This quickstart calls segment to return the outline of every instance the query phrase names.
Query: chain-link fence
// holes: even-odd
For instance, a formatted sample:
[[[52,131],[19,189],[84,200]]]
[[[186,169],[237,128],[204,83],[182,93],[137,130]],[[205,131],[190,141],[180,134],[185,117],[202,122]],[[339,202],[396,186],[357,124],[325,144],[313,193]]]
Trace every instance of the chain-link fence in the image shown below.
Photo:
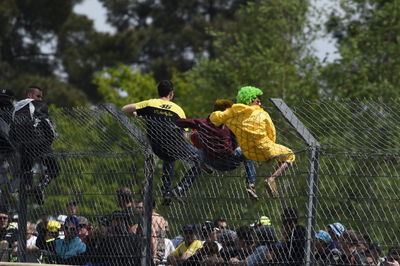
[[[285,265],[327,264],[353,263],[361,265],[366,258],[375,263],[400,244],[399,207],[399,127],[398,103],[385,104],[377,102],[292,102],[289,108],[282,100],[272,99],[273,106],[265,108],[274,122],[278,143],[291,148],[297,159],[271,183],[269,179],[277,167],[285,163],[288,155],[269,157],[267,161],[249,162],[235,150],[235,140],[228,151],[226,136],[209,141],[207,124],[193,125],[182,123],[181,127],[162,120],[139,118],[129,118],[112,105],[87,108],[50,109],[52,127],[46,128],[38,135],[27,121],[18,122],[18,116],[14,116],[14,126],[1,132],[2,149],[1,188],[2,203],[8,207],[8,214],[7,231],[9,240],[2,236],[3,260],[36,261],[51,263],[80,264],[84,263],[117,265],[183,264],[180,258],[195,254],[185,261],[186,265],[241,263],[248,265],[262,265],[273,263]],[[240,136],[236,136],[244,154],[259,147],[245,147]],[[24,240],[36,234],[37,249]],[[193,243],[192,249],[181,252],[180,243]],[[184,136],[192,134],[186,127],[197,128],[189,141]],[[212,152],[227,151],[219,157]],[[256,127],[252,133],[266,131]],[[38,117],[37,124],[42,123],[43,117]],[[266,122],[255,119],[256,124]],[[239,130],[249,130],[249,125]],[[202,239],[199,245],[194,239]],[[356,250],[356,255],[347,251]]]

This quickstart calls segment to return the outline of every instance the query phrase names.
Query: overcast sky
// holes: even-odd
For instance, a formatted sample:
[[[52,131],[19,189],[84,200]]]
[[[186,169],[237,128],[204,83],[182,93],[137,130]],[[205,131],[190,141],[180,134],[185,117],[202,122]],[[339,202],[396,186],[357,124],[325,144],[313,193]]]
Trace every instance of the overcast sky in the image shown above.
[[[98,1],[99,0],[85,0],[82,4],[76,5],[74,11],[79,14],[83,14],[87,16],[94,21],[95,26],[96,30],[103,32],[111,32],[111,33],[115,31],[113,27],[106,23],[106,11]],[[338,57],[336,51],[333,40],[329,38],[323,37],[322,36],[315,41],[314,40],[313,46],[319,59],[322,60],[326,57],[326,61],[329,62]],[[317,10],[322,10],[328,11],[334,8],[338,7],[339,0],[310,0]],[[322,15],[322,18],[311,18],[316,23],[323,23],[326,17]],[[323,35],[322,31],[319,35]]]

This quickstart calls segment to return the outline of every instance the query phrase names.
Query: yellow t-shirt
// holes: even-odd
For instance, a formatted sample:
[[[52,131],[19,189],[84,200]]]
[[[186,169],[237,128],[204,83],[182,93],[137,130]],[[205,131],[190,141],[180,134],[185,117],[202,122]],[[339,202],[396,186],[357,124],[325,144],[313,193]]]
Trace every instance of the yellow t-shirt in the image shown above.
[[[160,117],[169,118],[173,121],[180,118],[186,118],[185,114],[182,108],[178,105],[170,101],[159,99],[152,99],[136,103],[136,111],[139,116],[156,117]]]
[[[199,240],[194,240],[189,246],[188,248],[184,240],[180,245],[179,243],[178,247],[171,253],[174,257],[178,258],[182,258],[180,257],[185,253],[189,254],[190,255],[194,255],[198,249],[202,248],[202,242]]]

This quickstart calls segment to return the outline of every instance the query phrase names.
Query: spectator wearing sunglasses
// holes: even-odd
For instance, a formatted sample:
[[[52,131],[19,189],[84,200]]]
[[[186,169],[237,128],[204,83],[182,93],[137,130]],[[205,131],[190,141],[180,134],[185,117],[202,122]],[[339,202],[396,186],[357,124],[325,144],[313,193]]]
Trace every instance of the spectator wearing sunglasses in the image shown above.
[[[219,228],[221,234],[224,230],[229,229],[227,220],[223,218],[218,218],[214,220],[214,223],[215,227]]]
[[[78,216],[79,225],[78,230],[78,235],[82,241],[83,242],[86,244],[87,244],[91,230],[91,225],[88,220],[88,219],[82,216]]]
[[[9,225],[9,217],[7,209],[5,206],[1,206],[0,209],[0,260],[3,261],[9,261],[11,255],[10,252],[11,248],[15,248],[17,245],[17,238],[18,230],[14,228],[10,228]]]
[[[75,216],[68,216],[65,221],[64,230],[65,238],[56,240],[56,245],[55,249],[58,263],[63,264],[80,264],[81,257],[79,255],[86,251],[86,246],[78,236],[79,222],[78,218]]]

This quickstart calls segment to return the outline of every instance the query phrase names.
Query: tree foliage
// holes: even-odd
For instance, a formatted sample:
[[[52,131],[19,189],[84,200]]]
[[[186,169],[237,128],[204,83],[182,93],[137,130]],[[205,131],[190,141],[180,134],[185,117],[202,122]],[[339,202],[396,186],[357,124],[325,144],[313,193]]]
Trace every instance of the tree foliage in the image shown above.
[[[309,35],[305,37],[304,28],[307,22],[306,14],[307,8],[303,1],[293,0],[284,2],[270,1],[258,1],[249,3],[236,13],[234,22],[227,23],[223,31],[214,31],[214,48],[217,55],[212,59],[202,59],[197,66],[183,76],[189,85],[190,102],[196,96],[194,114],[204,114],[215,99],[221,97],[234,98],[236,92],[239,87],[245,85],[252,85],[263,89],[266,98],[277,97],[289,100],[300,98],[314,99],[318,97],[315,67],[316,62],[307,49]]]
[[[355,1],[342,1],[342,12],[332,12],[329,20],[326,25],[328,31],[337,40],[340,58],[334,62],[325,66],[322,70],[322,84],[327,95],[334,96],[340,98],[372,98],[391,99],[400,97],[400,92],[398,88],[400,85],[400,79],[398,74],[400,70],[400,51],[398,48],[400,41],[400,1],[362,0]]]
[[[49,103],[53,103],[61,106],[72,105],[82,105],[85,101],[85,94],[80,91],[75,87],[59,79],[53,74],[57,68],[57,63],[55,59],[55,54],[42,51],[42,46],[51,44],[57,36],[57,33],[68,18],[74,5],[80,1],[50,1],[46,0],[36,1],[5,0],[0,2],[0,70],[2,74],[0,76],[0,88],[10,88],[14,90],[18,98],[24,97],[24,89],[33,84],[43,88]]]
[[[98,92],[105,101],[113,103],[120,107],[127,104],[134,103],[152,98],[156,98],[157,96],[156,84],[151,74],[142,74],[140,70],[134,71],[131,67],[124,65],[120,65],[114,68],[109,68],[102,71],[95,77],[93,82],[98,86]]]
[[[140,64],[141,68],[146,72],[153,72],[156,80],[165,79],[169,79],[174,69],[183,72],[188,70],[194,65],[196,57],[206,55],[210,57],[214,57],[213,44],[213,38],[209,33],[209,28],[218,28],[228,21],[232,20],[232,14],[243,4],[251,1],[241,0],[225,0],[213,1],[195,0],[179,1],[175,0],[161,1],[153,1],[149,0],[141,1],[132,1],[126,0],[120,1],[104,0],[100,0],[106,8],[108,21],[116,28],[118,33],[121,33],[132,30],[143,37],[137,44],[141,49],[139,57],[134,63]]]

